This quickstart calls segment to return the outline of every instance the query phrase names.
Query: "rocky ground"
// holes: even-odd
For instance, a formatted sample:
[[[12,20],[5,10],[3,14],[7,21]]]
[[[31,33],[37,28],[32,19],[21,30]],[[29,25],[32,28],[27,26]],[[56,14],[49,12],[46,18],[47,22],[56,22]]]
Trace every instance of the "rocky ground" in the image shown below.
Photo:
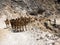
[[[58,0],[1,0],[3,1],[0,0],[0,45],[60,45],[60,1]]]

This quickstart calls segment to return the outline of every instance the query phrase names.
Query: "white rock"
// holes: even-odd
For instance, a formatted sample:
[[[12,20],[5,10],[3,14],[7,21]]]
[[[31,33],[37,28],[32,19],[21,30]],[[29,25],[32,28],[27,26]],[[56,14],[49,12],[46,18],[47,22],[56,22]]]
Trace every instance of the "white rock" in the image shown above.
[[[60,25],[60,18],[59,18],[57,19],[56,20],[56,24]]]

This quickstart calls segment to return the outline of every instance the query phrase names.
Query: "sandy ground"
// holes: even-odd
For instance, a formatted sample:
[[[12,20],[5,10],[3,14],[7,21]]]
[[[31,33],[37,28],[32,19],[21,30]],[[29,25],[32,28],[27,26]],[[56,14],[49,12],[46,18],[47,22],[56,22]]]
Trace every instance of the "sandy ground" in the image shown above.
[[[31,37],[31,33],[27,32],[17,33],[13,33],[9,32],[6,28],[5,30],[3,29],[1,30],[0,31],[0,45],[35,45],[36,42],[35,42],[33,37]],[[28,35],[28,33],[29,33],[29,34]]]
[[[35,28],[32,30],[26,31],[24,32],[14,33],[10,31],[8,30],[10,29],[0,29],[0,45],[54,45],[52,44],[56,45],[59,45],[60,43],[60,38],[56,36],[55,36],[52,34],[48,32],[40,31],[40,29]],[[44,42],[44,43],[43,44],[43,42]]]

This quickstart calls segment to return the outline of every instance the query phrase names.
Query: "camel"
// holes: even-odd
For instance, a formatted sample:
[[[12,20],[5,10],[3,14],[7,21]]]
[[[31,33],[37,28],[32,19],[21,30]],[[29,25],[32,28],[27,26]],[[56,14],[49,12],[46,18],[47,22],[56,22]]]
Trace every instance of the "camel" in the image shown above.
[[[8,19],[5,21],[6,25],[9,25],[9,21],[10,22],[12,30],[15,32],[20,32],[24,31],[24,27],[27,31],[26,26],[27,24],[31,22],[32,22],[30,16],[29,18],[25,17],[21,17],[19,18],[8,20]]]

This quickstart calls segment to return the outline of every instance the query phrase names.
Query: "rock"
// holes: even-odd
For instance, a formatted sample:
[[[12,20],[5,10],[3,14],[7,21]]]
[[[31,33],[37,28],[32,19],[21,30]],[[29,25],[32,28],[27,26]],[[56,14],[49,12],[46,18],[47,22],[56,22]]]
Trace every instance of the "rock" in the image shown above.
[[[56,20],[56,24],[59,25],[60,25],[60,18],[57,18]]]

